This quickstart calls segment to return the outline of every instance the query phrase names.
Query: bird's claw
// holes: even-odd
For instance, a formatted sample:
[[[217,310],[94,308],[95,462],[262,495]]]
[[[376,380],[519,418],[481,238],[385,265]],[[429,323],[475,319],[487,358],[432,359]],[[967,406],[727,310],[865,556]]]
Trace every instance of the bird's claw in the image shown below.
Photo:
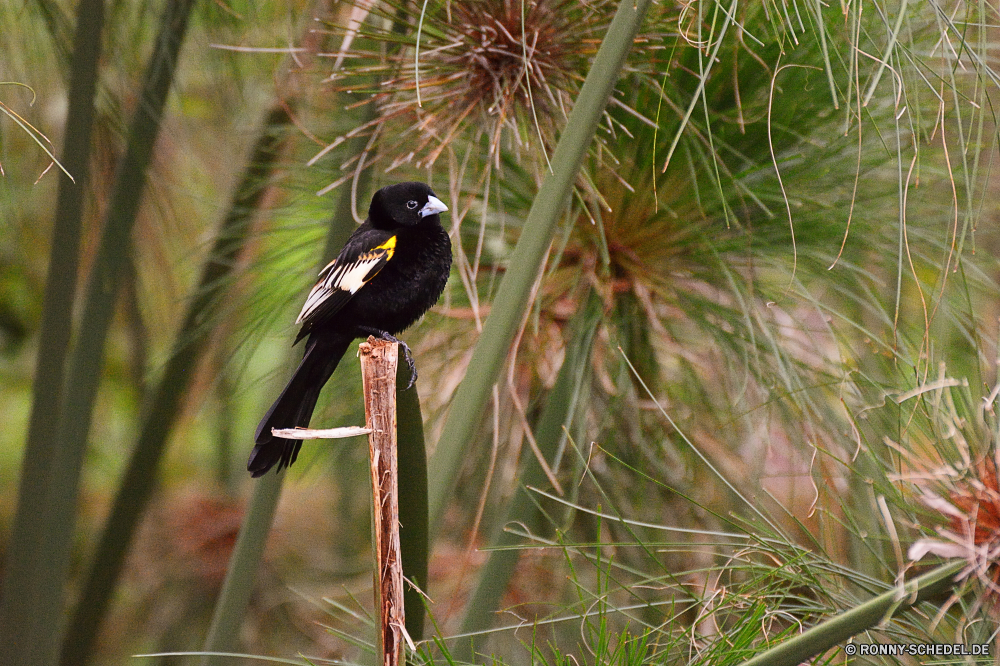
[[[418,376],[410,348],[406,343],[391,336],[388,337],[389,341],[398,343],[402,347],[405,359],[411,371],[411,376],[409,382],[404,390],[409,390],[414,384]]]
[[[362,328],[362,332],[369,334],[389,342],[396,343],[402,347],[405,359],[411,370],[411,375],[410,380],[405,390],[409,390],[414,384],[418,376],[413,358],[412,353],[409,347],[406,343],[385,331],[380,331],[376,329]]]

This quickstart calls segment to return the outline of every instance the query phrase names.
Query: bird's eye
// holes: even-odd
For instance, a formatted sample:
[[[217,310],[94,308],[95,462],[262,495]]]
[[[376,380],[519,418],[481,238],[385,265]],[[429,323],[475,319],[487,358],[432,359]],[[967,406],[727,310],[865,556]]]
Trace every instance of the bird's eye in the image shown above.
[[[411,210],[413,210],[417,208],[418,204],[418,202],[414,200],[411,200],[406,203],[406,207]]]

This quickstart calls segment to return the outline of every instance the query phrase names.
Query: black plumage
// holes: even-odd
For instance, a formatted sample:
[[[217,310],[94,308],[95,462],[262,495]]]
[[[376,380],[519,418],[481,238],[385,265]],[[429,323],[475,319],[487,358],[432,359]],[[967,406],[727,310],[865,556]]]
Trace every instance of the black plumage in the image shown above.
[[[307,427],[319,394],[353,340],[371,335],[392,340],[436,303],[448,279],[452,259],[449,235],[441,226],[439,214],[448,209],[426,184],[409,182],[381,188],[373,197],[366,221],[352,234],[336,259],[324,268],[309,295],[296,322],[302,325],[295,343],[306,337],[304,356],[285,388],[259,424],[247,467],[253,477],[260,477],[277,464],[279,470],[294,463],[301,441],[274,437],[271,428]]]

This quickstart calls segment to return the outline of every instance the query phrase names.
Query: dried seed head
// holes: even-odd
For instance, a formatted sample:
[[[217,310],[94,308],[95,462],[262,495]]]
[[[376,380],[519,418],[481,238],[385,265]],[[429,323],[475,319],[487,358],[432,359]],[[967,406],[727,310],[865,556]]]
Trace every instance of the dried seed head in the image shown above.
[[[951,469],[936,478],[940,487],[931,492],[925,488],[921,498],[924,504],[942,514],[948,524],[937,528],[940,539],[919,539],[909,549],[909,559],[916,561],[928,553],[950,558],[964,557],[968,562],[964,576],[974,576],[985,586],[985,595],[995,603],[1000,602],[1000,493],[997,476],[997,463],[995,459],[987,457],[962,475]]]
[[[589,63],[612,16],[613,5],[604,0],[473,0],[443,4],[421,16],[419,3],[415,8],[401,7],[393,19],[386,18],[386,30],[371,35],[379,52],[354,49],[344,61],[348,63],[381,63],[377,66],[347,67],[335,76],[339,90],[359,90],[359,80],[379,78],[377,90],[365,100],[377,104],[376,119],[349,134],[380,132],[383,160],[393,157],[386,170],[408,162],[422,168],[431,167],[444,150],[458,141],[487,150],[488,161],[499,166],[501,144],[539,156],[550,148],[589,67]],[[406,23],[405,38],[398,36],[400,22]]]

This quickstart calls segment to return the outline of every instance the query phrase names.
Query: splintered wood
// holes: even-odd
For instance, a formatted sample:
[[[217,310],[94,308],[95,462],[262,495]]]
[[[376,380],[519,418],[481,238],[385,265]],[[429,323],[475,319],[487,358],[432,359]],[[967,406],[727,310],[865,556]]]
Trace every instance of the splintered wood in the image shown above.
[[[370,337],[359,345],[365,402],[366,425],[371,431],[369,435],[371,476],[372,480],[375,564],[374,579],[375,607],[379,617],[378,636],[378,651],[383,666],[397,666],[404,663],[404,593],[399,534],[398,505],[398,471],[396,445],[396,378],[398,355],[397,344]]]

